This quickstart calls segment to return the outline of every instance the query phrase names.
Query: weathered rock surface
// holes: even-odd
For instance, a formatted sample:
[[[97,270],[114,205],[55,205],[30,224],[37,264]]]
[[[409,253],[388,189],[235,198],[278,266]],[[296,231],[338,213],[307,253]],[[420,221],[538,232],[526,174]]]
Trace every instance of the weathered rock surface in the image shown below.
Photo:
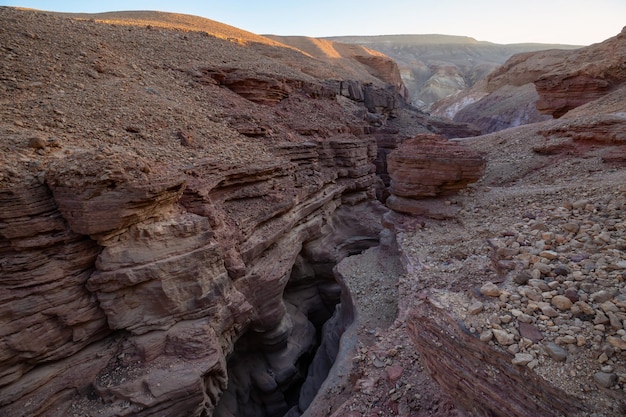
[[[456,318],[445,310],[448,308],[433,296],[428,298],[411,313],[408,329],[417,349],[421,354],[430,373],[446,392],[467,410],[478,415],[509,416],[559,416],[582,412],[584,408],[580,402],[555,388],[533,373],[528,368],[511,363],[512,356],[494,351],[458,323]]]
[[[4,8],[0,10],[3,39],[13,33],[13,54],[2,67],[2,91],[14,95],[15,107],[3,107],[2,142],[0,233],[1,273],[0,414],[11,416],[60,415],[211,415],[224,395],[220,410],[261,410],[257,416],[283,414],[297,402],[297,389],[307,381],[301,409],[310,402],[337,352],[338,339],[352,316],[338,316],[325,327],[342,294],[331,269],[341,258],[377,244],[383,206],[375,202],[375,138],[363,135],[377,127],[363,116],[370,112],[379,124],[402,105],[402,91],[365,71],[363,78],[342,78],[349,73],[267,40],[265,45],[247,46],[195,32],[175,32],[158,26],[128,26],[123,14],[106,15],[121,26]],[[47,53],[62,44],[52,39],[60,33],[74,46],[79,38],[85,48],[63,61]],[[50,85],[24,82],[37,67],[66,64],[64,71],[51,70]],[[284,55],[314,72],[329,72],[328,79],[310,76],[263,54]],[[268,354],[254,367],[236,368],[237,358],[247,358],[245,351]],[[33,113],[25,111],[31,93],[46,96],[51,102]],[[30,25],[39,35],[21,37],[10,25]],[[230,67],[206,66],[228,56],[242,58]],[[393,70],[389,59],[375,58],[379,73]],[[151,22],[149,15],[132,13],[132,23]],[[307,370],[321,340],[326,340],[311,370]],[[248,399],[260,392],[268,396],[251,403]],[[342,91],[343,84],[352,86],[352,94]],[[154,55],[156,47],[170,52]],[[248,388],[235,382],[252,381]],[[153,65],[149,73],[139,65]],[[229,382],[236,388],[230,397]]]
[[[543,75],[534,81],[538,93],[540,98],[536,105],[540,112],[559,118],[572,109],[601,97],[615,89],[626,81],[626,70],[623,66],[626,47],[626,27],[620,34],[603,42],[572,52],[563,63],[553,68],[551,72]]]
[[[376,77],[393,69],[385,59],[317,58],[234,28],[215,29],[215,21],[193,26],[193,18],[140,12],[72,20],[55,14],[0,8],[0,37],[8,45],[0,67],[0,94],[12,100],[0,108],[0,328],[0,414],[10,416],[65,415],[73,416],[284,415],[465,415],[479,392],[458,401],[445,394],[424,367],[446,351],[430,349],[427,359],[409,342],[405,320],[412,304],[422,302],[419,290],[434,288],[459,319],[465,320],[475,348],[495,357],[507,383],[533,372],[545,378],[537,384],[556,396],[524,405],[561,408],[563,399],[603,417],[623,411],[625,331],[624,318],[623,166],[605,159],[605,152],[619,150],[623,99],[621,88],[576,109],[559,121],[463,141],[490,160],[479,185],[433,201],[407,198],[412,203],[453,209],[457,221],[443,222],[392,213],[373,199],[386,188],[375,172],[387,168],[385,154],[395,152],[405,139],[426,132],[470,132],[468,125],[449,124],[402,106],[402,91]],[[422,187],[400,178],[420,193],[453,192],[468,178]],[[560,141],[587,147],[584,152],[540,153],[537,146]],[[341,362],[327,383],[321,383],[336,354]],[[439,152],[459,143],[438,138],[432,148]],[[501,399],[487,396],[482,409],[500,408]],[[588,126],[599,139],[588,143],[583,126]],[[567,124],[591,109],[596,116]],[[439,321],[422,323],[433,333]],[[471,387],[498,390],[497,383]],[[362,315],[358,327],[347,324]],[[349,335],[336,344],[346,327]],[[464,371],[462,363],[449,371]]]
[[[387,200],[387,205],[394,210],[407,213],[437,215],[449,217],[444,202],[420,201],[424,199],[452,195],[468,185],[480,179],[484,172],[485,166],[485,161],[482,156],[457,142],[450,141],[438,135],[419,135],[404,142],[387,156],[387,168],[390,178],[390,196]],[[433,208],[434,203],[437,207]]]

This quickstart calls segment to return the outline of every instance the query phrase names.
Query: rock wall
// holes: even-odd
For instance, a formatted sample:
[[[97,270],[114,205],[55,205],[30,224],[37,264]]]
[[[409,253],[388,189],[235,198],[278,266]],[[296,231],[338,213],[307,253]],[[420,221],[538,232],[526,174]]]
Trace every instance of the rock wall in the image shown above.
[[[619,87],[626,79],[626,68],[624,68],[624,62],[626,42],[626,26],[620,34],[601,43],[592,45],[573,52],[558,66],[548,73],[543,75],[534,81],[538,93],[540,97],[537,103],[538,110],[545,114],[550,114],[557,118],[561,117],[570,110],[586,103],[594,101]]]
[[[354,227],[360,221],[354,216],[332,214],[350,205],[356,213],[373,212],[375,139],[340,138],[323,141],[275,145],[273,160],[245,166],[223,166],[203,159],[186,166],[158,166],[139,156],[127,153],[102,154],[90,151],[71,153],[51,164],[43,178],[25,177],[2,183],[2,288],[2,322],[0,414],[14,416],[39,416],[97,412],[101,415],[211,415],[228,383],[226,360],[243,334],[251,332],[279,357],[286,348],[297,362],[309,346],[300,352],[291,348],[312,336],[304,331],[319,302],[303,313],[300,300],[309,296],[312,289],[326,288],[328,311],[314,321],[318,324],[331,315],[338,300],[338,285],[326,276],[321,284],[285,291],[286,286],[304,275],[293,267],[318,241],[317,258],[326,268],[355,247],[366,247],[377,240],[376,227]],[[252,376],[263,388],[272,381],[253,372]],[[335,236],[331,241],[319,240],[325,236]]]

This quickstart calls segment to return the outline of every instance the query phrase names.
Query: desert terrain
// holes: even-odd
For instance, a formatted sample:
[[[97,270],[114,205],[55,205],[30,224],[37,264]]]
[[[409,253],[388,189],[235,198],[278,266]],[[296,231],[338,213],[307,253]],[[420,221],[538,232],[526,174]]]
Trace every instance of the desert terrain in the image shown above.
[[[600,44],[574,50],[518,54],[483,80],[488,89],[514,85],[529,89],[544,120],[486,134],[471,123],[432,116],[414,108],[397,63],[382,53],[359,45],[297,37],[283,42],[199,17],[153,12],[120,12],[97,15],[73,15],[0,7],[0,324],[0,415],[12,416],[538,416],[613,416],[626,414],[626,31]],[[497,117],[499,106],[485,106],[482,111]]]

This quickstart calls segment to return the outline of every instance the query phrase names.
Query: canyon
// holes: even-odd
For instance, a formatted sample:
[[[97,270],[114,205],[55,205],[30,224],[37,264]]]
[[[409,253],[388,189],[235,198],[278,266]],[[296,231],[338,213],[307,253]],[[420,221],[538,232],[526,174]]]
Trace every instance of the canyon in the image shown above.
[[[430,111],[438,101],[471,88],[503,64],[514,55],[545,50],[565,50],[576,49],[581,46],[553,44],[500,44],[484,41],[479,41],[471,37],[429,34],[431,35],[391,35],[369,36],[341,36],[325,38],[336,42],[361,45],[380,52],[391,58],[397,63],[404,83],[408,90],[411,104],[425,111]]]
[[[0,414],[8,416],[428,416],[613,416],[626,411],[626,150],[626,73],[623,68],[626,32],[597,45],[570,51],[542,51],[516,55],[483,80],[493,91],[514,82],[529,91],[543,120],[483,135],[473,123],[433,116],[414,108],[400,68],[391,58],[372,48],[325,39],[265,37],[198,17],[157,12],[127,12],[75,15],[1,7],[0,114],[0,324]]]

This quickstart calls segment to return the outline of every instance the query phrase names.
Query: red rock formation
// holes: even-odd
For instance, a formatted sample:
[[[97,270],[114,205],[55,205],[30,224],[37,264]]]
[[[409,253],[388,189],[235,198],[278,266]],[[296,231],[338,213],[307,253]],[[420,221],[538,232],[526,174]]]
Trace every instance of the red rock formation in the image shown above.
[[[537,106],[540,112],[559,118],[572,109],[597,99],[614,90],[626,81],[626,68],[624,68],[624,61],[626,57],[626,26],[620,34],[601,43],[597,44],[571,52],[566,59],[549,73],[541,76],[535,82],[536,89],[540,96]]]
[[[537,132],[546,138],[545,143],[535,146],[533,150],[538,154],[549,155],[563,154],[593,157],[600,157],[606,163],[621,165],[626,164],[626,151],[624,147],[626,140],[626,117],[619,113],[588,116],[567,116],[548,127]]]
[[[554,387],[525,367],[513,365],[509,354],[495,350],[471,334],[447,311],[446,306],[431,296],[410,313],[408,329],[416,348],[424,359],[430,374],[455,402],[474,415],[483,415],[507,417],[511,416],[520,417],[576,415],[584,410],[582,405],[575,399]]]
[[[305,311],[298,312],[284,298],[291,271],[304,245],[324,236],[324,228],[342,229],[342,233],[323,245],[324,264],[330,265],[347,249],[339,249],[355,230],[340,220],[337,227],[329,225],[334,214],[342,205],[359,205],[373,199],[375,141],[347,137],[326,141],[278,144],[275,149],[275,159],[246,166],[221,166],[201,159],[183,171],[174,164],[162,169],[131,153],[101,154],[80,151],[58,159],[47,169],[46,184],[18,178],[2,187],[2,231],[3,275],[0,307],[3,318],[2,370],[0,408],[6,415],[36,415],[46,412],[62,414],[71,406],[85,406],[81,395],[91,384],[95,396],[107,402],[105,415],[147,415],[157,413],[168,415],[211,413],[227,384],[226,358],[249,326],[272,352],[281,352],[267,369],[287,369],[312,347],[304,341],[317,339]],[[273,397],[286,408],[282,390],[287,382],[279,374]],[[374,229],[363,229],[370,245],[377,240],[378,222],[373,221]],[[254,378],[267,393],[266,381],[275,381],[271,372]],[[313,293],[320,293],[311,280]]]
[[[442,216],[447,217],[452,211],[447,209],[443,202],[436,202],[437,207],[433,207],[434,211],[428,209],[429,202],[419,201],[423,199],[454,194],[468,185],[480,179],[484,172],[486,164],[485,160],[477,153],[456,142],[450,141],[438,135],[424,134],[415,137],[402,143],[399,147],[389,154],[387,160],[389,177],[391,178],[389,191],[391,195],[387,201],[387,206],[396,211],[415,214],[434,214],[439,211]]]

